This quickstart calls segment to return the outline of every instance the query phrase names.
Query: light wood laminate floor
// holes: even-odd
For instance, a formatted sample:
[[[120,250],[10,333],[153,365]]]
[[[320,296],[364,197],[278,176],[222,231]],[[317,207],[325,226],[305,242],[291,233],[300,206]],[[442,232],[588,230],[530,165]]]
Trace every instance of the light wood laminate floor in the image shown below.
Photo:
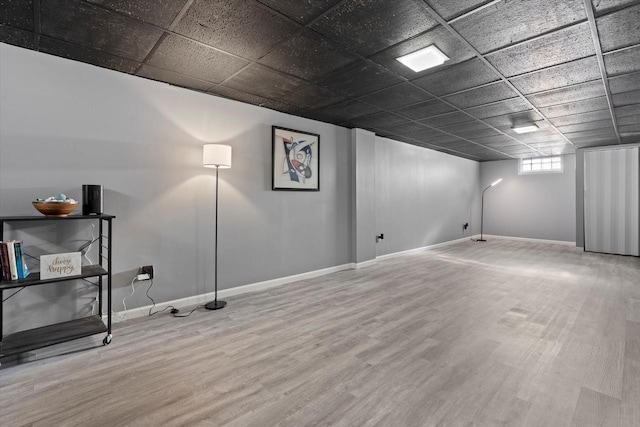
[[[640,258],[585,253],[568,246],[493,239],[485,243],[464,242],[447,247],[381,261],[371,267],[332,274],[260,292],[228,298],[229,305],[221,311],[197,311],[190,318],[179,319],[164,315],[116,324],[112,345],[76,352],[61,353],[101,342],[102,335],[39,351],[35,362],[5,365],[0,371],[0,425],[5,426],[161,426],[516,426],[640,426]]]

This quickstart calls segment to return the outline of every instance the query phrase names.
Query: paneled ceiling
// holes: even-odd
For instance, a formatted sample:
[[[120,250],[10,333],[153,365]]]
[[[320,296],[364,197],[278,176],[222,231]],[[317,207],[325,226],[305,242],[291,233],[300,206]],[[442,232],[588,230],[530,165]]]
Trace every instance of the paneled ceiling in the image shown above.
[[[479,161],[538,156],[572,152],[579,147],[640,142],[640,1],[614,0],[272,0],[0,0],[0,38],[2,42],[301,116],[349,127],[364,128],[393,139]],[[403,66],[395,58],[435,43],[450,59],[442,66],[416,73]],[[513,133],[513,125],[535,123],[540,131],[526,134]]]

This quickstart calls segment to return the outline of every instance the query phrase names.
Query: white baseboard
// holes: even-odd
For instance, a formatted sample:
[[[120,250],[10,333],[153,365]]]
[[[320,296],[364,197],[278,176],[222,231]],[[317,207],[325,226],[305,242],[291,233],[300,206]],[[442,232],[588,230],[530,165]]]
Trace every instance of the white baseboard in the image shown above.
[[[377,260],[377,259],[378,258],[366,261],[365,261],[358,263],[352,263],[352,268],[355,269],[359,269],[370,266],[375,264]]]
[[[228,289],[218,291],[218,298],[221,299],[226,297],[264,290],[301,280],[305,280],[340,271],[357,268],[363,263],[357,264],[350,263],[308,272],[275,279],[240,286]],[[174,306],[178,308],[203,304],[214,299],[214,293],[212,292],[174,300],[157,303],[153,310],[163,309],[168,306]],[[112,318],[112,322],[119,322],[125,320],[147,316],[152,305],[130,309],[120,312],[115,312]]]
[[[223,298],[246,293],[264,290],[302,280],[314,278],[324,275],[345,270],[364,268],[375,264],[378,260],[382,260],[443,247],[469,240],[471,238],[480,238],[476,235],[422,247],[379,256],[374,259],[358,263],[350,263],[299,274],[236,287],[218,291],[218,297]],[[183,307],[193,306],[213,300],[215,294],[211,292],[174,300],[157,303],[153,310],[163,309],[168,306]],[[149,305],[115,313],[112,317],[113,322],[147,316],[152,305]],[[526,241],[567,245],[575,246],[575,242],[560,241],[491,235],[484,234],[484,238]]]
[[[553,240],[539,239],[508,236],[493,235],[483,234],[483,238],[486,239],[514,240],[519,241],[524,241],[538,243],[542,243],[557,244],[569,246],[575,246],[576,242],[565,241]],[[481,235],[476,235],[472,237],[475,239],[479,239]]]
[[[443,247],[469,240],[471,236],[466,237],[454,240],[439,243],[422,247],[407,250],[383,255],[376,257],[376,260],[382,260],[396,257],[406,255],[413,253],[425,251]]]

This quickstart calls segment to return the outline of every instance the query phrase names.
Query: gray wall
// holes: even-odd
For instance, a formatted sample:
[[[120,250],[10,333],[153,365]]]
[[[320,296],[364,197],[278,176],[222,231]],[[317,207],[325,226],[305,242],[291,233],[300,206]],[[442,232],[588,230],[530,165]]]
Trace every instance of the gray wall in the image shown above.
[[[370,132],[348,129],[203,94],[0,43],[0,215],[36,215],[30,201],[60,192],[80,200],[81,184],[102,184],[105,189],[105,211],[114,215],[114,310],[122,310],[122,299],[131,292],[130,283],[140,265],[153,264],[157,273],[151,295],[160,302],[211,292],[213,288],[214,172],[201,166],[202,144],[221,143],[233,145],[233,168],[220,171],[219,288],[224,289],[374,258],[376,254],[387,254],[462,237],[462,223],[469,221],[477,232],[479,163],[373,136]],[[271,128],[273,124],[321,134],[321,192],[271,192]],[[29,288],[5,304],[5,333],[84,315],[90,311],[96,290],[80,282]],[[8,229],[5,238],[21,238],[31,254],[74,251],[91,237],[91,227],[75,223],[59,227],[40,223]],[[143,288],[127,301],[127,309],[148,305]],[[385,232],[385,242],[375,247],[375,233]],[[89,257],[96,261],[95,245]],[[397,162],[407,162],[399,171]],[[362,239],[361,251],[354,245]]]
[[[114,310],[122,310],[122,298],[130,293],[129,284],[139,265],[154,264],[157,276],[151,294],[159,302],[213,291],[214,171],[201,167],[203,143],[225,143],[233,146],[233,168],[220,171],[219,289],[227,288],[297,274],[351,262],[350,231],[350,130],[191,91],[0,43],[0,215],[37,214],[30,201],[61,192],[80,200],[82,184],[104,184],[106,212],[118,216],[114,223]],[[321,192],[271,192],[271,124],[321,134]],[[49,322],[33,315],[33,310],[51,311],[56,321],[75,312],[68,288],[53,286],[23,291],[5,306],[6,332]],[[62,236],[73,236],[70,250],[89,237],[88,229],[65,232]],[[37,231],[23,238],[33,254],[40,251]],[[141,289],[128,302],[128,308],[149,304]],[[84,310],[95,293],[89,289],[81,300]]]
[[[384,239],[376,245],[378,256],[426,246],[461,238],[474,232],[479,232],[479,214],[478,183],[480,163],[376,136],[375,146],[376,220],[376,234],[384,233]],[[472,227],[464,233],[462,225],[468,222]]]
[[[363,129],[352,129],[352,167],[353,173],[352,192],[353,196],[352,203],[352,259],[357,263],[373,260],[376,256],[376,246],[375,242],[376,228],[376,145],[376,137],[374,133]]]
[[[563,173],[553,173],[518,175],[518,160],[510,160],[480,163],[480,184],[481,190],[499,178],[504,178],[502,183],[486,191],[485,196],[484,219],[484,234],[574,242],[576,241],[576,170],[575,155],[563,155],[564,169]]]

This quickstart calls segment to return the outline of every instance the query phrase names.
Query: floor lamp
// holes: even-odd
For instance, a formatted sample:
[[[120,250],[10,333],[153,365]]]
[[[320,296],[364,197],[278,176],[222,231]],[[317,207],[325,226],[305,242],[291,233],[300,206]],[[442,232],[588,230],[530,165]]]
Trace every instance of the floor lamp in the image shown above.
[[[216,310],[226,307],[226,302],[217,300],[217,286],[218,268],[217,264],[218,256],[218,177],[219,169],[226,169],[231,168],[232,152],[232,147],[227,145],[217,144],[207,144],[203,146],[203,166],[209,168],[215,168],[216,172],[215,212],[215,251],[214,264],[215,272],[214,279],[215,293],[214,300],[206,304],[204,308],[211,310]]]
[[[502,181],[502,178],[500,178],[494,182],[483,190],[482,194],[481,211],[481,238],[474,241],[480,242],[484,242],[486,241],[483,237],[483,220],[484,200],[484,195],[487,190],[492,187],[498,184]]]

